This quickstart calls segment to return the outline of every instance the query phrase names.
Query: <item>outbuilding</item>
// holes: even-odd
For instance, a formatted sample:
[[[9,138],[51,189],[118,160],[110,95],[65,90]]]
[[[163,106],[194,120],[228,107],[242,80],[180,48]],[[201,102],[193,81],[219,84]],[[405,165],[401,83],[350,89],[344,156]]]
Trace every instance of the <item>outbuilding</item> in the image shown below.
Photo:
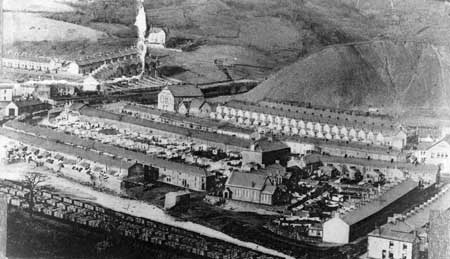
[[[42,102],[38,100],[23,100],[19,101],[13,101],[8,104],[5,109],[5,115],[8,116],[18,116],[21,114],[26,113],[30,113],[47,110],[51,108],[51,105],[47,103]]]

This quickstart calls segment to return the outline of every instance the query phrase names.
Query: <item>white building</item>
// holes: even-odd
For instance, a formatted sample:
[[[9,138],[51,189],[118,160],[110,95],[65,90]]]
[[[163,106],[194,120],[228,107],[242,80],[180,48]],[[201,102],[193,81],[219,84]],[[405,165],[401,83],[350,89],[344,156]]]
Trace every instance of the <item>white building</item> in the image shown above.
[[[414,259],[419,258],[419,238],[415,229],[403,221],[395,221],[386,224],[368,234],[368,247],[367,258],[374,259]]]
[[[12,101],[13,94],[16,83],[10,80],[0,79],[0,102],[8,102]]]
[[[82,74],[80,70],[80,66],[74,61],[70,61],[70,62],[61,68],[62,72],[65,72],[70,74],[77,75]]]
[[[175,112],[179,110],[181,103],[185,106],[190,106],[190,103],[196,98],[203,98],[203,94],[200,89],[191,85],[186,86],[169,86],[164,88],[158,95],[158,109],[173,112]]]
[[[83,80],[83,85],[82,90],[85,91],[98,91],[99,89],[100,83],[94,76],[90,75]]]
[[[149,33],[147,39],[147,43],[150,48],[165,48],[166,38],[166,33],[163,29],[154,27],[152,27],[149,31]]]
[[[398,124],[389,124],[388,121],[377,121],[377,119],[367,117],[361,117],[356,120],[354,116],[337,113],[323,114],[319,111],[315,111],[307,116],[307,111],[301,112],[295,112],[293,107],[282,109],[270,106],[264,106],[260,104],[254,104],[235,101],[231,101],[216,108],[216,117],[221,116],[223,117],[227,110],[233,109],[238,111],[237,116],[243,115],[250,120],[248,124],[259,128],[268,125],[276,134],[282,131],[287,135],[307,135],[313,138],[323,138],[357,142],[391,147],[400,150],[406,145],[407,139],[406,131]],[[332,120],[332,115],[337,117]],[[274,105],[283,105],[274,103]],[[300,129],[306,129],[302,132]]]
[[[340,217],[336,216],[325,222],[324,221],[323,228],[323,241],[326,242],[345,244],[349,242],[350,236],[350,225],[342,219]]]
[[[418,160],[419,163],[439,165],[441,166],[442,173],[450,173],[450,135],[448,135],[443,138],[435,143],[431,144],[432,145],[427,144],[419,145],[418,150],[415,151],[414,154]]]
[[[3,66],[9,68],[28,70],[37,71],[48,72],[52,72],[58,68],[58,64],[54,59],[47,57],[36,57],[20,55],[7,55],[2,59],[3,63]]]

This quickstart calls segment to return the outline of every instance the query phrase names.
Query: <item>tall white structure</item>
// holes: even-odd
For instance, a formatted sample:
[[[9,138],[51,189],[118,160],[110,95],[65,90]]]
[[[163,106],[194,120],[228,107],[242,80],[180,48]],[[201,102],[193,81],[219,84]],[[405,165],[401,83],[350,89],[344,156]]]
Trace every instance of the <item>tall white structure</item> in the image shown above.
[[[147,29],[146,15],[145,12],[143,4],[143,0],[138,0],[137,7],[138,5],[138,10],[136,18],[135,25],[137,27],[138,31],[138,35],[137,48],[139,52],[142,66],[141,76],[144,73],[145,69],[145,59],[147,48],[145,44],[145,33]]]

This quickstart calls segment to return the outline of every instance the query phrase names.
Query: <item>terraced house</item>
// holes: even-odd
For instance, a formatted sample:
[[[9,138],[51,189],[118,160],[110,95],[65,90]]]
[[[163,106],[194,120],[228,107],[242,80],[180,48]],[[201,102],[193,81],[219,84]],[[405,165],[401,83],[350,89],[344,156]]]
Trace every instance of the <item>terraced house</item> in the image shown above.
[[[407,134],[402,126],[387,120],[365,116],[356,116],[343,113],[312,109],[267,102],[262,102],[258,104],[254,104],[236,101],[231,101],[221,105],[218,105],[215,111],[210,114],[210,118],[228,121],[240,125],[249,127],[252,126],[257,128],[261,131],[271,130],[273,132],[286,135],[305,136],[322,139],[359,142],[377,145],[387,146],[398,149],[402,149],[406,144],[407,138]]]
[[[56,70],[58,66],[57,62],[52,58],[47,57],[33,56],[22,53],[23,54],[15,53],[7,53],[2,59],[3,66],[10,68],[26,70],[35,71],[50,72]]]

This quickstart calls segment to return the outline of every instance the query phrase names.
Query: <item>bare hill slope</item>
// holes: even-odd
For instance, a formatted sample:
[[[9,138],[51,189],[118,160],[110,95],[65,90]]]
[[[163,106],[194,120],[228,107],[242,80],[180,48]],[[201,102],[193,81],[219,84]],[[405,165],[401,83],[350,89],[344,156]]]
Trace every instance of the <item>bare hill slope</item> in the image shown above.
[[[271,99],[279,101],[302,102],[309,102],[313,104],[346,108],[358,108],[370,106],[381,107],[398,112],[414,107],[437,109],[450,109],[450,77],[449,63],[450,59],[450,50],[446,47],[435,47],[431,44],[384,41],[376,41],[371,43],[332,46],[298,61],[277,72],[264,82],[251,91],[238,98],[250,101],[256,101],[264,99]]]

